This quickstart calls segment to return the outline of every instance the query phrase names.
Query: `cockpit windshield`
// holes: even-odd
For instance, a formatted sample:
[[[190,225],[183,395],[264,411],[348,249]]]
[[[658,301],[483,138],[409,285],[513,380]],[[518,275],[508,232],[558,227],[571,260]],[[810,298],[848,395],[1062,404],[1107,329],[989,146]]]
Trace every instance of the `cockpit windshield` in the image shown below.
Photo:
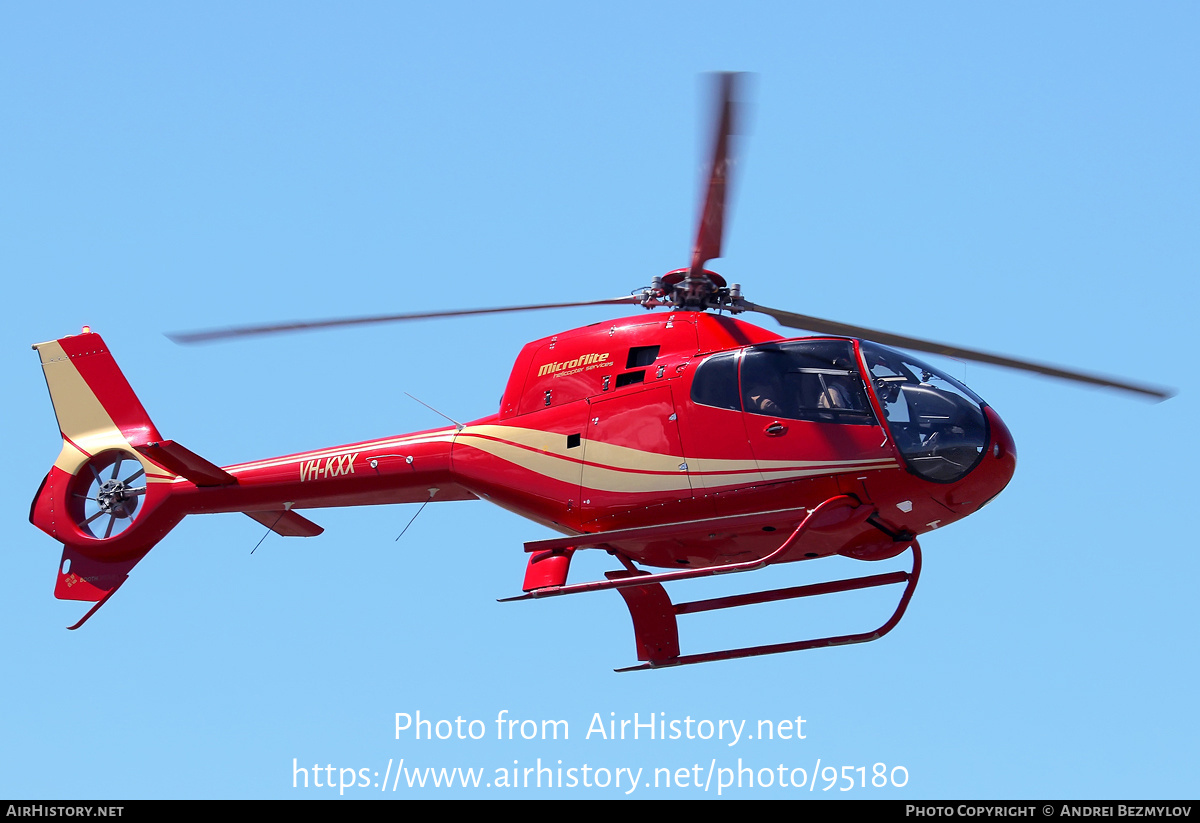
[[[871,381],[896,443],[913,472],[924,478],[938,482],[952,482],[964,476],[979,462],[988,439],[988,430],[982,399],[961,383],[909,355],[863,340],[860,347],[871,376]]]

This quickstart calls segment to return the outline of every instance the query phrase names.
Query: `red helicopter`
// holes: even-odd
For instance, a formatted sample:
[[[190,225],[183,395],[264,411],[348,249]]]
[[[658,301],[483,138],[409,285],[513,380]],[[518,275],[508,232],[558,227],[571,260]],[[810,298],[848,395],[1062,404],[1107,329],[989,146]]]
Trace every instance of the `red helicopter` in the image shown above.
[[[280,536],[316,536],[323,530],[298,511],[322,507],[486,499],[556,530],[564,536],[528,542],[522,600],[608,589],[619,591],[632,614],[639,665],[618,671],[695,663],[875,640],[901,620],[921,573],[919,535],[977,512],[1007,485],[1017,464],[1013,438],[998,415],[967,386],[896,347],[988,363],[1164,399],[1168,391],[784,311],[753,303],[704,264],[721,255],[737,74],[718,75],[717,127],[707,189],[690,266],[667,274],[629,296],[609,300],[370,317],[219,330],[173,336],[183,343],[303,329],[588,305],[626,304],[667,310],[579,328],[528,343],[516,359],[497,413],[470,423],[222,467],[161,436],[99,335],[89,331],[33,346],[39,353],[62,437],[62,450],[32,501],[30,522],[63,544],[55,596],[96,603],[71,629],[78,628],[116,592],[136,565],[186,514],[241,511]],[[898,584],[904,585],[892,616],[874,631],[681,655],[676,618],[682,614]],[[911,570],[674,604],[662,584],[836,555],[875,562],[907,551],[912,555]],[[571,556],[580,549],[603,549],[622,565],[601,581],[567,584]],[[753,311],[819,336],[787,339],[734,317]]]

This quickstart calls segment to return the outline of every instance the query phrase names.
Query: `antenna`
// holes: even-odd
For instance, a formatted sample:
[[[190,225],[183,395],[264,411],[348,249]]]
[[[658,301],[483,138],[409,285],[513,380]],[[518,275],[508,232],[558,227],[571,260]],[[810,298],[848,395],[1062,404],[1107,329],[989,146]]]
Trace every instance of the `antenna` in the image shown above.
[[[452,418],[426,403],[417,398],[409,392],[403,392],[409,397],[437,414],[453,423],[458,431],[460,431],[464,428],[464,424]]]

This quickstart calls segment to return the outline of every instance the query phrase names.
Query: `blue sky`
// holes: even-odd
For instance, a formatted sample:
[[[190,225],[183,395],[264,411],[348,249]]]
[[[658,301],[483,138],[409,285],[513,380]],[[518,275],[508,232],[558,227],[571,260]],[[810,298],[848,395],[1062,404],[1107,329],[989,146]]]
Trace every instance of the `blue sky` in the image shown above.
[[[904,788],[730,787],[730,797],[1195,797],[1197,779],[1195,474],[1183,460],[1199,421],[1191,403],[1199,254],[1196,6],[1172,4],[743,4],[403,4],[66,4],[8,7],[0,27],[0,106],[4,112],[0,247],[10,311],[0,333],[10,432],[2,524],[13,580],[1,606],[10,666],[0,686],[0,797],[337,797],[338,789],[293,788],[294,767],[395,768],[507,768],[644,769],[634,797],[716,797],[716,789],[653,787],[654,769],[866,767],[906,768]],[[32,343],[91,327],[104,336],[163,434],[223,465],[440,425],[405,391],[462,420],[494,412],[513,357],[528,340],[614,316],[601,308],[298,336],[193,348],[175,347],[161,332],[246,322],[619,296],[688,261],[707,131],[701,72],[730,68],[757,74],[724,257],[712,264],[757,303],[1177,387],[1180,396],[1160,405],[975,365],[943,364],[998,409],[1018,443],[1017,477],[984,511],[924,539],[925,572],[904,622],[876,644],[647,673],[613,674],[635,660],[629,618],[616,594],[498,605],[521,586],[524,541],[550,535],[542,528],[482,502],[429,506],[398,544],[413,507],[312,512],[326,533],[310,541],[269,537],[252,557],[262,527],[239,515],[189,518],[151,553],[116,597],[81,632],[64,631],[85,609],[51,597],[59,547],[27,523],[28,502],[60,446]],[[697,616],[681,624],[684,652],[867,628],[887,613],[891,600],[858,595],[840,603],[751,608],[722,623]],[[603,740],[586,734],[593,718],[632,717],[719,721],[805,719],[803,740]],[[619,788],[347,789],[346,797],[619,797]],[[395,739],[396,712],[484,722],[481,741]],[[832,563],[721,582],[727,587],[771,587],[881,569]],[[570,740],[495,740],[499,712],[510,718],[568,721]],[[608,567],[597,558],[576,563],[580,580]]]

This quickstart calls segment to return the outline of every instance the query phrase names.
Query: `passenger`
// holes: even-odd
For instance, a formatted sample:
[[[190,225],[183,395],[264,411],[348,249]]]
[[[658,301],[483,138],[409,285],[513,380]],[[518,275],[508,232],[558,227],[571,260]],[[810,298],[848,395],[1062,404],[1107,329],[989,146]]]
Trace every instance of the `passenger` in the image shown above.
[[[781,416],[781,410],[777,402],[773,399],[774,393],[771,387],[765,383],[760,383],[753,384],[747,391],[746,400],[747,410],[757,414]]]

